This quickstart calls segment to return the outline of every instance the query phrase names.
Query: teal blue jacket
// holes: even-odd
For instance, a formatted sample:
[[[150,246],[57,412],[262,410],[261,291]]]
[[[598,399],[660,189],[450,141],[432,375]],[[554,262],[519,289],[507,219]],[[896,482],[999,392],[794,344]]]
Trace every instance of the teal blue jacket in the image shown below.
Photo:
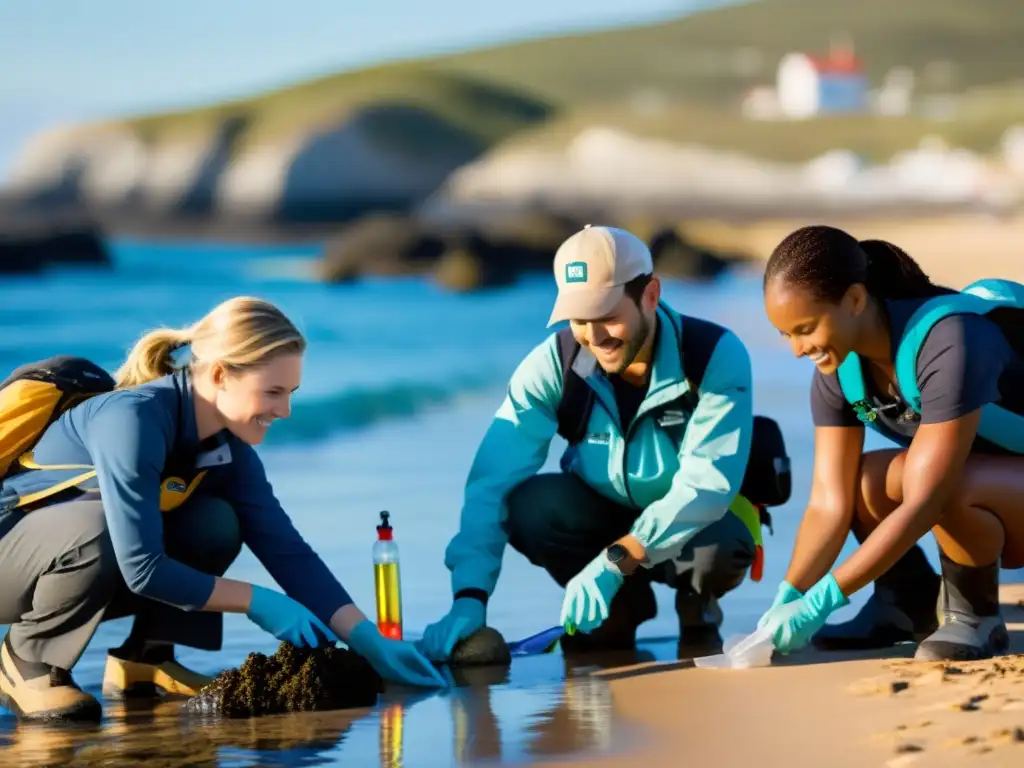
[[[729,330],[719,340],[710,359],[699,392],[699,402],[678,445],[646,415],[655,407],[677,398],[690,389],[682,370],[677,327],[685,333],[685,320],[663,303],[658,310],[659,331],[648,392],[636,415],[627,447],[620,422],[612,385],[598,365],[584,380],[594,389],[600,404],[592,410],[586,438],[563,457],[563,468],[574,473],[601,494],[625,506],[641,510],[630,532],[647,548],[649,568],[678,555],[687,542],[703,528],[721,518],[740,489],[748,461],[753,423],[751,362],[746,346]],[[506,395],[477,450],[466,484],[459,530],[446,548],[445,563],[451,572],[453,593],[468,587],[494,592],[507,539],[505,498],[512,489],[542,468],[558,426],[556,414],[562,391],[562,376],[555,333],[528,353],[513,374]],[[579,354],[592,356],[584,347]]]

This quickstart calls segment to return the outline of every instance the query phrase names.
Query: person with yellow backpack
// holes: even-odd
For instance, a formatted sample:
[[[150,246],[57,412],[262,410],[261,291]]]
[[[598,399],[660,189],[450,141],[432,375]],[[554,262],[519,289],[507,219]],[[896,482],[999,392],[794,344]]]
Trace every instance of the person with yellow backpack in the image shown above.
[[[20,368],[0,388],[0,622],[10,625],[0,645],[0,701],[22,718],[36,720],[97,720],[103,712],[98,700],[79,688],[70,674],[101,621],[131,615],[136,617],[126,642],[108,654],[103,691],[114,694],[164,692],[191,695],[210,680],[174,661],[175,644],[210,650],[221,648],[222,612],[239,612],[279,640],[312,647],[342,639],[388,680],[433,688],[447,683],[413,644],[383,637],[293,525],[275,497],[255,449],[274,420],[290,415],[290,398],[299,385],[306,339],[276,306],[258,299],[240,297],[225,301],[189,329],[155,329],[140,339],[114,377],[83,358],[59,357]],[[222,577],[245,543],[284,592]]]

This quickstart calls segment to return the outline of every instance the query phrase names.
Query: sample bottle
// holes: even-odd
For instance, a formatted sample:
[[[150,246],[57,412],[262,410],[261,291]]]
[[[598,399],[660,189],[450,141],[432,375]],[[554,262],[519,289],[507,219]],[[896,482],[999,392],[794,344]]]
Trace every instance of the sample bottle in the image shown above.
[[[378,630],[386,637],[400,640],[403,638],[398,545],[393,539],[393,530],[389,522],[389,511],[380,512],[381,524],[376,527],[378,537],[373,548],[373,556]]]

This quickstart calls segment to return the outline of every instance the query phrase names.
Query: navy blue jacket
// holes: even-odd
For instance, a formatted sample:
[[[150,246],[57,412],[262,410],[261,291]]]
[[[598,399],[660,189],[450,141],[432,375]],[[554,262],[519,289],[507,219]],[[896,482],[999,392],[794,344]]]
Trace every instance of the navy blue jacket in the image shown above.
[[[238,517],[244,542],[285,592],[327,623],[338,608],[353,600],[297,530],[277,500],[255,450],[226,430],[200,443],[196,426],[189,373],[182,371],[134,388],[97,395],[67,411],[44,432],[32,455],[38,465],[83,464],[95,466],[96,478],[80,487],[99,488],[111,540],[123,578],[133,593],[193,611],[204,606],[212,593],[215,578],[168,557],[163,548],[163,514],[159,508],[161,479],[168,465],[183,460],[208,471],[195,492],[216,495],[231,504]],[[7,532],[25,512],[11,508],[18,498],[82,472],[78,469],[62,470],[38,469],[5,479],[0,487],[0,537]]]

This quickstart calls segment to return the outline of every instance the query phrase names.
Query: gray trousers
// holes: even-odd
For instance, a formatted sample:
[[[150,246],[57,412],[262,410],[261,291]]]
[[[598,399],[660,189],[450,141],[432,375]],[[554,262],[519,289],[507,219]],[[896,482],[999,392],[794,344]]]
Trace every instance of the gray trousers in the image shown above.
[[[101,621],[135,615],[132,638],[218,650],[222,641],[222,617],[220,613],[186,611],[132,594],[123,580],[112,547],[101,502],[95,493],[83,498],[38,509],[25,514],[0,541],[0,623],[8,623],[12,650],[22,659],[70,670],[81,656]],[[222,575],[240,552],[242,540],[237,514],[224,500],[198,494],[177,509],[164,515],[164,546],[166,555],[209,574]]]
[[[544,568],[562,587],[605,547],[628,533],[640,511],[619,505],[596,492],[575,475],[567,473],[546,473],[533,476],[515,488],[507,498],[509,543],[532,563]],[[650,581],[663,583],[677,590],[676,605],[682,627],[721,623],[721,616],[716,600],[742,583],[753,561],[755,544],[749,529],[734,515],[727,512],[722,518],[703,530],[687,544],[676,559],[651,569],[640,568],[627,578],[612,607],[634,614],[637,623],[653,616],[655,602]]]

